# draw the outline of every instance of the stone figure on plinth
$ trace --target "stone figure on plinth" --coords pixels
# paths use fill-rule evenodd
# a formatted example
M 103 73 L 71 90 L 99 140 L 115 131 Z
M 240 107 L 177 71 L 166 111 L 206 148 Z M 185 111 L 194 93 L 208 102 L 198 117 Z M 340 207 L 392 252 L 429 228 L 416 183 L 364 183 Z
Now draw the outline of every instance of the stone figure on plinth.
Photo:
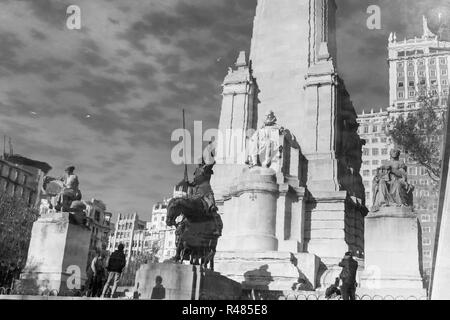
M 74 174 L 75 166 L 71 166 L 65 169 L 66 175 L 60 179 L 63 183 L 63 188 L 57 196 L 55 200 L 56 202 L 55 209 L 58 210 L 64 211 L 69 209 L 72 202 L 77 200 L 81 200 L 81 193 L 79 189 L 79 183 L 78 176 Z
M 47 176 L 44 179 L 42 194 L 43 198 L 41 201 L 41 215 L 50 212 L 51 210 L 63 212 L 78 213 L 84 213 L 83 211 L 86 207 L 84 203 L 81 201 L 82 195 L 79 186 L 79 181 L 78 176 L 74 174 L 75 166 L 71 166 L 65 169 L 65 176 L 59 178 L 55 178 Z
M 393 149 L 390 154 L 391 158 L 389 162 L 377 169 L 377 173 L 374 178 L 373 183 L 373 205 L 372 210 L 373 212 L 377 211 L 382 207 L 387 206 L 410 207 L 413 203 L 412 194 L 414 187 L 408 182 L 407 173 L 407 168 L 404 162 L 399 160 L 400 152 L 398 149 Z
M 280 136 L 285 129 L 277 124 L 277 119 L 272 111 L 267 112 L 263 127 L 258 129 L 250 139 L 248 147 L 248 158 L 247 163 L 251 166 L 260 166 L 269 168 L 276 158 L 281 158 L 282 146 L 280 143 Z

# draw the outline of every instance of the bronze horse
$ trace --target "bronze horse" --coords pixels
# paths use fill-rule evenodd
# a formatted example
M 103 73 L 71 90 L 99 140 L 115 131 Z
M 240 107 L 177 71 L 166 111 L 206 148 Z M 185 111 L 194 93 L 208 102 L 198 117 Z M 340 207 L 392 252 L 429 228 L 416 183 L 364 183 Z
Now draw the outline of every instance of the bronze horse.
M 212 172 L 212 165 L 205 165 L 204 163 L 196 169 L 194 176 L 194 185 L 197 191 L 191 196 L 187 196 L 180 198 L 174 198 L 168 203 L 166 224 L 169 226 L 177 226 L 177 253 L 175 257 L 175 262 L 182 262 L 185 260 L 189 260 L 191 264 L 200 265 L 207 268 L 209 264 L 210 270 L 214 270 L 214 257 L 216 250 L 217 243 L 222 231 L 222 222 L 214 205 L 210 206 L 208 203 L 213 197 L 209 182 Z M 184 218 L 180 224 L 177 224 L 176 219 L 182 214 Z

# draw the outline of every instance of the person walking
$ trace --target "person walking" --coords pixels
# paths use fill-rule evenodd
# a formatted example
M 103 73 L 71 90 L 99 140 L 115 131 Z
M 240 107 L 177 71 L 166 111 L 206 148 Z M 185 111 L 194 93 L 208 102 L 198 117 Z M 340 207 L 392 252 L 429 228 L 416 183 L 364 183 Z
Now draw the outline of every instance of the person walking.
M 117 289 L 118 284 L 120 279 L 120 277 L 126 264 L 126 259 L 125 255 L 123 251 L 125 246 L 121 243 L 120 243 L 117 250 L 112 253 L 109 259 L 107 269 L 108 273 L 108 277 L 104 286 L 101 297 L 104 298 L 105 294 L 109 287 L 112 280 L 113 280 L 113 286 L 111 292 L 111 298 L 113 297 Z
M 356 300 L 355 291 L 356 293 L 356 276 L 358 265 L 357 261 L 353 259 L 353 256 L 351 252 L 347 252 L 342 260 L 338 265 L 343 268 L 340 274 L 340 278 L 342 282 L 341 288 L 341 292 L 343 300 Z

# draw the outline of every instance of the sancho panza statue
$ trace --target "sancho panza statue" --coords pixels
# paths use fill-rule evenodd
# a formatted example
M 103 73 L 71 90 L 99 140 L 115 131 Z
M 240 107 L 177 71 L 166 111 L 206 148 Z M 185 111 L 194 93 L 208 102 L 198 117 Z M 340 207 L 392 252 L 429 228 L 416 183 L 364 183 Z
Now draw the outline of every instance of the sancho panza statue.
M 373 205 L 372 210 L 373 212 L 378 211 L 381 207 L 394 206 L 404 206 L 409 207 L 413 205 L 413 199 L 412 194 L 414 187 L 408 182 L 407 175 L 407 168 L 404 162 L 399 160 L 400 152 L 398 149 L 392 149 L 390 153 L 391 160 L 386 164 L 377 169 L 377 173 L 373 180 Z
M 78 177 L 74 172 L 76 167 L 70 166 L 65 169 L 65 177 L 55 178 L 47 176 L 44 178 L 43 191 L 43 196 L 48 199 L 41 199 L 41 206 L 45 205 L 48 209 L 65 212 L 80 212 L 85 209 L 85 205 L 81 202 L 82 196 L 79 186 L 79 181 Z
M 251 166 L 255 166 L 270 167 L 273 161 L 278 158 L 281 158 L 282 145 L 280 142 L 280 135 L 285 129 L 277 124 L 277 119 L 272 111 L 269 111 L 265 117 L 264 125 L 254 133 L 254 135 L 250 138 L 248 146 L 248 156 L 247 163 Z

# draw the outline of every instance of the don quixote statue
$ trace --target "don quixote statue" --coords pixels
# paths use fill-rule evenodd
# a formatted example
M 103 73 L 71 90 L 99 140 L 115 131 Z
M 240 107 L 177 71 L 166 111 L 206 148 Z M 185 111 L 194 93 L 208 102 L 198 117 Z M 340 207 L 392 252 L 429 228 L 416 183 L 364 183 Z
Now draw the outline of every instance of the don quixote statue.
M 195 170 L 193 183 L 186 181 L 186 192 L 184 196 L 171 199 L 168 204 L 166 222 L 168 226 L 176 226 L 176 242 L 177 246 L 176 255 L 173 259 L 177 262 L 182 263 L 187 260 L 194 265 L 199 265 L 214 270 L 214 257 L 218 240 L 221 235 L 223 225 L 215 203 L 214 195 L 210 184 L 210 180 L 213 173 L 213 167 L 216 162 L 206 163 L 203 158 L 202 161 Z

